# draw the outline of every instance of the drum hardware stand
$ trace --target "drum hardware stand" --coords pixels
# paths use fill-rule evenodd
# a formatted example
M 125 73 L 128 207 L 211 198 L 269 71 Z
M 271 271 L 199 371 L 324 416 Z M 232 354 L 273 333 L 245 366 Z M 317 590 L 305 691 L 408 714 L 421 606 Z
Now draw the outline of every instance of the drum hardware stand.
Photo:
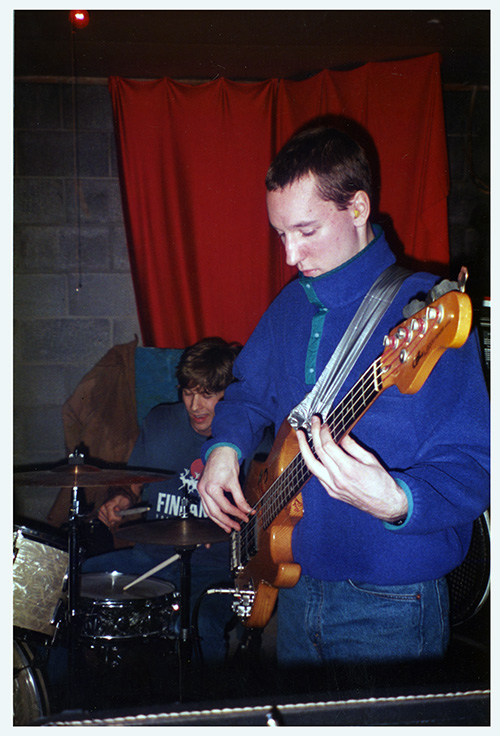
M 119 469 L 104 469 L 84 464 L 84 446 L 80 445 L 69 455 L 68 466 L 61 466 L 49 471 L 18 472 L 14 474 L 14 483 L 23 486 L 46 486 L 72 489 L 69 517 L 67 545 L 68 553 L 66 584 L 66 598 L 61 621 L 53 621 L 57 628 L 57 623 L 64 622 L 65 643 L 67 650 L 67 680 L 69 707 L 77 707 L 76 694 L 81 683 L 77 677 L 77 647 L 80 637 L 77 625 L 81 614 L 80 577 L 80 560 L 81 552 L 79 536 L 79 520 L 86 517 L 81 514 L 79 491 L 88 486 L 108 486 L 150 482 L 168 479 L 172 474 L 160 474 L 147 471 L 127 471 Z M 53 618 L 60 617 L 58 611 Z
M 179 689 L 180 701 L 185 700 L 188 684 L 190 694 L 194 693 L 192 674 L 192 662 L 194 637 L 191 612 L 191 557 L 195 549 L 202 544 L 210 544 L 225 541 L 227 534 L 212 522 L 199 520 L 190 511 L 190 505 L 195 499 L 188 492 L 180 500 L 179 511 L 175 518 L 147 522 L 126 527 L 116 533 L 117 537 L 138 543 L 157 544 L 167 544 L 174 547 L 176 554 L 140 576 L 126 586 L 128 588 L 179 558 L 180 562 L 179 620 L 180 630 L 176 638 L 176 649 L 179 667 Z
M 192 638 L 190 609 L 191 587 L 191 559 L 193 551 L 196 549 L 197 545 L 192 545 L 188 547 L 180 546 L 175 548 L 180 557 L 181 568 L 180 581 L 180 631 L 178 645 L 179 667 L 179 699 L 182 703 L 185 684 L 190 684 L 192 657 Z M 181 510 L 180 517 L 187 520 L 190 517 L 189 506 L 189 499 L 187 496 L 181 499 Z
M 176 548 L 180 555 L 181 566 L 180 587 L 180 630 L 178 646 L 179 648 L 179 694 L 180 700 L 182 703 L 185 685 L 188 685 L 190 681 L 192 658 L 192 638 L 190 612 L 191 574 L 191 557 L 193 552 L 196 547 Z
M 70 705 L 79 705 L 75 702 L 78 681 L 77 674 L 77 606 L 79 597 L 80 551 L 78 536 L 78 522 L 80 507 L 79 486 L 75 484 L 72 488 L 72 494 L 69 518 L 68 567 L 68 609 L 67 614 L 68 636 L 68 676 Z M 68 456 L 68 465 L 80 465 L 84 463 L 84 455 L 76 448 L 73 453 Z

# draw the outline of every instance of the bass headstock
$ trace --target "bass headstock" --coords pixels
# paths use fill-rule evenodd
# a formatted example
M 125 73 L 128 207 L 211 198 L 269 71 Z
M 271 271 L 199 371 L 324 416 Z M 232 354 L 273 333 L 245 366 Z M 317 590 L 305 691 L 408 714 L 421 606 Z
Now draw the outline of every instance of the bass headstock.
M 385 349 L 380 359 L 381 363 L 380 379 L 384 388 L 395 384 L 402 393 L 415 393 L 420 389 L 441 356 L 449 348 L 460 348 L 465 342 L 470 333 L 472 322 L 472 306 L 470 298 L 465 292 L 452 290 L 448 292 L 397 326 L 384 339 Z

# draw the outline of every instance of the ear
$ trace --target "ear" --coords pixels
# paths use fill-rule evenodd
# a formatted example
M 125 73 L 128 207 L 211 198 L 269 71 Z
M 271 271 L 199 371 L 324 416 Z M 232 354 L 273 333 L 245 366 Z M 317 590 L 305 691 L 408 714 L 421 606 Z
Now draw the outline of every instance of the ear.
M 362 190 L 356 192 L 351 201 L 349 207 L 353 220 L 354 227 L 362 227 L 366 226 L 369 220 L 370 210 L 371 212 L 370 200 L 366 192 Z

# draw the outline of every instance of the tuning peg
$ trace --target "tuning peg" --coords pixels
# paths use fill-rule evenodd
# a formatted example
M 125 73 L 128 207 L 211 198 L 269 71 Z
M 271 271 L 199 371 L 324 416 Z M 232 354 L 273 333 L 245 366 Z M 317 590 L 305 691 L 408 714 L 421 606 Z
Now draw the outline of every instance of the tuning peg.
M 385 336 L 383 343 L 386 348 L 395 349 L 397 348 L 399 344 L 399 340 L 397 336 L 395 334 L 393 335 L 389 335 Z
M 466 285 L 468 278 L 468 269 L 464 266 L 462 266 L 459 273 L 457 281 L 458 283 L 459 289 L 461 292 L 465 292 Z
M 410 329 L 409 331 L 407 327 L 402 326 L 397 329 L 396 336 L 402 341 L 409 341 L 411 338 L 411 334 Z
M 426 333 L 427 327 L 427 321 L 422 318 L 414 318 L 411 322 L 411 330 L 417 334 L 422 335 Z
M 439 308 L 433 307 L 431 304 L 426 311 L 426 319 L 430 321 L 435 321 L 439 324 L 443 317 L 443 310 L 441 305 Z

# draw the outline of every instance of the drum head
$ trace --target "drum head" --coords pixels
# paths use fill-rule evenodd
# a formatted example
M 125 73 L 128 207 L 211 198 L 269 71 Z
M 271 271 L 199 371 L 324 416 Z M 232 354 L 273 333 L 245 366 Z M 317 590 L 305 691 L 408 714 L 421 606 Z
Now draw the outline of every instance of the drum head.
M 134 581 L 140 575 L 132 575 L 113 572 L 111 573 L 83 573 L 81 580 L 80 595 L 84 598 L 88 598 L 94 601 L 118 601 L 122 602 L 129 601 L 136 601 L 146 599 L 151 600 L 174 593 L 175 587 L 172 583 L 153 577 L 144 580 L 134 585 L 127 590 L 122 590 L 125 586 Z

